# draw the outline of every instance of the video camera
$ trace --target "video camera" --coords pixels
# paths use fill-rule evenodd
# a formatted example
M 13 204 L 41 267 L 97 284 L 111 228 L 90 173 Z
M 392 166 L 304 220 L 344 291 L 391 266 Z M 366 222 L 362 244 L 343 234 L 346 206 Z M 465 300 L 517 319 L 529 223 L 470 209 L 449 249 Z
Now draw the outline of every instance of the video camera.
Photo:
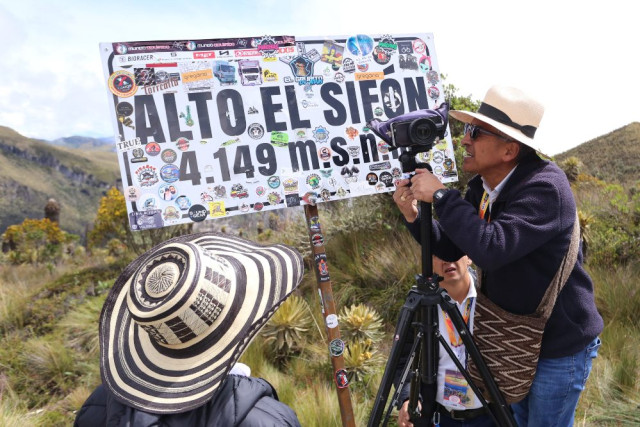
M 389 144 L 392 150 L 402 147 L 417 149 L 414 152 L 425 152 L 430 150 L 434 144 L 445 136 L 448 119 L 449 104 L 446 102 L 436 109 L 425 109 L 415 111 L 395 117 L 386 121 L 381 121 L 378 119 L 373 119 L 368 123 L 368 127 L 379 137 Z
M 448 121 L 449 104 L 445 102 L 435 109 L 428 109 L 418 110 L 392 118 L 386 121 L 375 119 L 370 120 L 367 124 L 373 133 L 389 144 L 391 150 L 404 147 L 407 151 L 399 156 L 402 163 L 404 172 L 411 172 L 420 166 L 415 163 L 415 155 L 422 152 L 427 152 L 432 149 L 435 144 L 445 137 Z

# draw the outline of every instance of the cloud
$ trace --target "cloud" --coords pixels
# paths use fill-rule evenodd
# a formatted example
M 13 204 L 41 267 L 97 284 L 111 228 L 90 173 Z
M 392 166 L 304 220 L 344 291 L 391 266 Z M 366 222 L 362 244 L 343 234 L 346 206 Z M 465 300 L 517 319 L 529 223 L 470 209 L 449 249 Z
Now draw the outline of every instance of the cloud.
M 447 81 L 459 88 L 460 93 L 480 100 L 492 84 L 512 84 L 537 97 L 547 108 L 538 136 L 548 153 L 554 154 L 640 119 L 635 103 L 640 95 L 632 43 L 640 39 L 640 30 L 628 2 L 610 0 L 605 6 L 601 2 L 585 1 L 579 4 L 558 2 L 463 1 L 423 4 L 405 0 L 387 1 L 373 0 L 366 3 L 326 0 L 319 4 L 269 0 L 255 1 L 241 0 L 228 3 L 197 1 L 179 3 L 166 0 L 128 2 L 115 0 L 107 4 L 69 0 L 63 4 L 20 0 L 0 7 L 0 36 L 7 42 L 0 57 L 0 123 L 31 137 L 50 139 L 76 134 L 113 135 L 108 108 L 106 81 L 98 49 L 99 42 L 212 38 L 286 34 L 298 36 L 344 36 L 358 33 L 393 34 L 428 32 L 434 33 L 439 69 L 448 76 Z

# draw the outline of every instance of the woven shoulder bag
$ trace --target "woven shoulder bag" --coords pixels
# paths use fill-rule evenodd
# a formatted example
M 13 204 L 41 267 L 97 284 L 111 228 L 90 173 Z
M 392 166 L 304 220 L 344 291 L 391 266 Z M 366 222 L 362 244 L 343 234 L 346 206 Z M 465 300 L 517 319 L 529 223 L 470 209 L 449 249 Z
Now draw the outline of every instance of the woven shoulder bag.
M 558 296 L 575 265 L 578 253 L 580 228 L 578 218 L 576 217 L 569 249 L 562 261 L 558 270 L 535 312 L 529 315 L 519 315 L 508 312 L 489 300 L 482 292 L 478 292 L 473 325 L 473 337 L 477 347 L 508 404 L 519 402 L 528 394 L 535 375 L 540 352 L 542 338 L 545 326 L 550 316 Z M 489 394 L 476 366 L 470 358 L 468 366 L 468 370 L 474 382 L 482 392 L 485 399 L 489 400 Z

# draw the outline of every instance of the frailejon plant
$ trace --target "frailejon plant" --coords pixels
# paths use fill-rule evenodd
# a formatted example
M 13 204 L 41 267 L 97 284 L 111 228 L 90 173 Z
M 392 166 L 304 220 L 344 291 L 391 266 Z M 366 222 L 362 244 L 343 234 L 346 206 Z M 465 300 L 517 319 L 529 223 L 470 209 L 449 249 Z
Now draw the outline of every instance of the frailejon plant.
M 348 343 L 359 343 L 363 344 L 372 342 L 376 343 L 380 341 L 384 334 L 382 320 L 376 311 L 364 304 L 355 304 L 348 307 L 343 307 L 339 317 L 341 333 L 344 341 Z
M 356 304 L 349 307 L 343 307 L 339 317 L 341 328 L 341 334 L 346 346 L 343 358 L 350 382 L 361 382 L 374 373 L 384 361 L 384 357 L 374 348 L 379 348 L 379 343 L 383 340 L 384 334 L 382 321 L 379 315 L 375 310 L 364 304 Z
M 362 382 L 375 373 L 380 366 L 385 362 L 385 358 L 380 354 L 378 350 L 374 349 L 373 342 L 369 339 L 362 342 L 351 342 L 347 344 L 343 355 L 344 359 L 345 367 L 347 371 L 350 382 Z
M 306 301 L 302 298 L 296 295 L 292 295 L 288 300 L 284 302 L 267 323 L 262 330 L 261 334 L 264 339 L 265 343 L 270 349 L 277 360 L 282 361 L 291 355 L 300 351 L 305 346 L 305 334 L 310 330 L 312 323 L 311 315 Z

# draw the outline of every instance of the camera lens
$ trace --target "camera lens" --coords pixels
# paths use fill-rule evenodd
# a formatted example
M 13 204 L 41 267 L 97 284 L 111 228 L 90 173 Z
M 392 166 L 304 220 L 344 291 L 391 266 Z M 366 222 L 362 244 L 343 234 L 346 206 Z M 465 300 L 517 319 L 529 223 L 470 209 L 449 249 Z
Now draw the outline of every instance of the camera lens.
M 437 135 L 437 128 L 435 123 L 429 119 L 425 118 L 420 118 L 412 121 L 409 127 L 409 134 L 410 138 L 414 143 L 422 145 L 428 145 L 432 143 Z

